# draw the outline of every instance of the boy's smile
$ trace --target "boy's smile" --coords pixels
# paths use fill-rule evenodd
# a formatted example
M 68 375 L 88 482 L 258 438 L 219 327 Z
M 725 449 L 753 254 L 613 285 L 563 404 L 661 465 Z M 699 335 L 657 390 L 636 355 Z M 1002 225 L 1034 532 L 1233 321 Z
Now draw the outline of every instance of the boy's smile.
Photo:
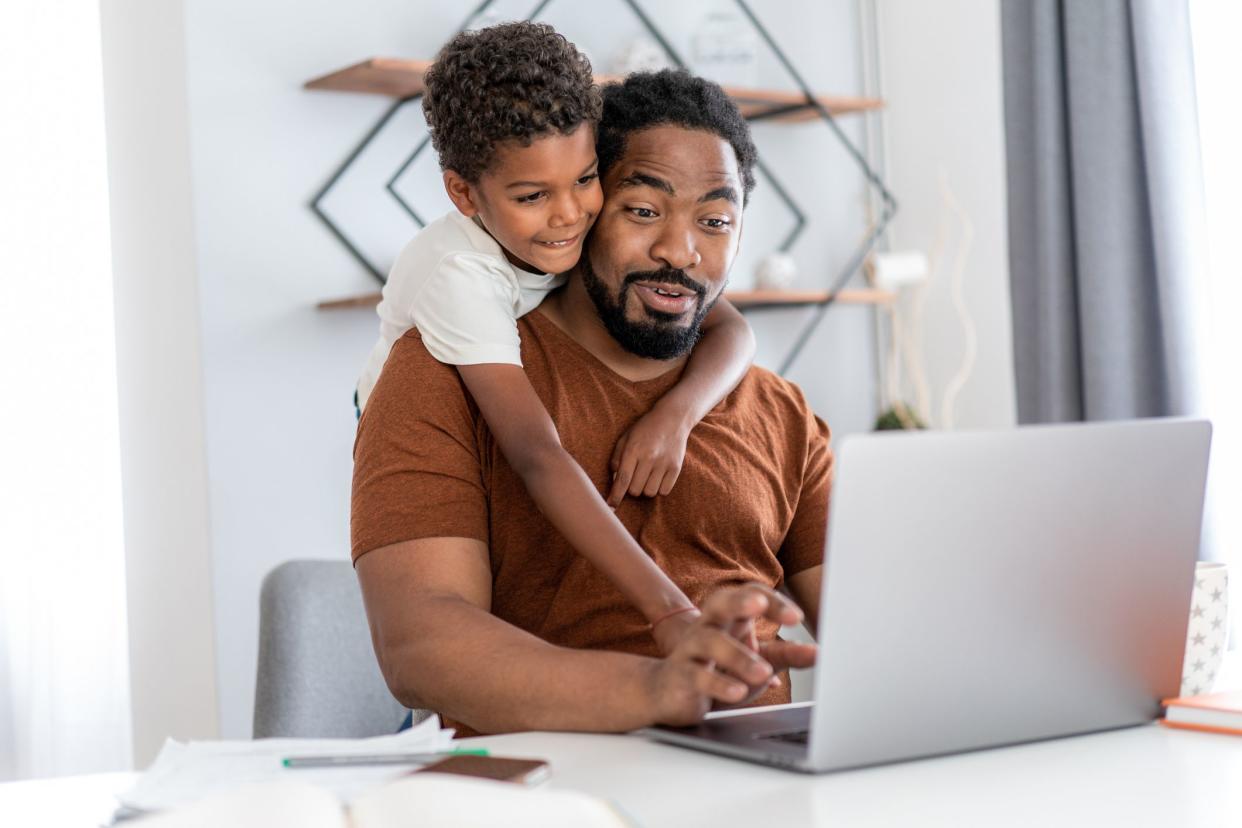
M 601 209 L 603 198 L 597 175 L 594 130 L 587 124 L 568 134 L 554 132 L 534 138 L 527 147 L 514 140 L 497 147 L 494 158 L 477 182 L 467 182 L 452 169 L 444 172 L 445 188 L 462 215 L 475 218 L 500 245 L 511 264 L 528 271 L 555 274 L 567 271 L 577 263 L 587 233 Z

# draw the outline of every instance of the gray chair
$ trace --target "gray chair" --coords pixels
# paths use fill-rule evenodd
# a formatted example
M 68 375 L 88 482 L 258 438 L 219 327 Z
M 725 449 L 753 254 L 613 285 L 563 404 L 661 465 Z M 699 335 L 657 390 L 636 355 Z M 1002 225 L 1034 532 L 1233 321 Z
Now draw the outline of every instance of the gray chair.
M 265 577 L 261 588 L 259 644 L 253 737 L 365 737 L 396 732 L 407 712 L 391 695 L 383 679 L 372 646 L 360 590 L 354 570 L 348 561 L 296 560 L 280 564 Z M 419 721 L 428 714 L 415 710 L 414 721 Z

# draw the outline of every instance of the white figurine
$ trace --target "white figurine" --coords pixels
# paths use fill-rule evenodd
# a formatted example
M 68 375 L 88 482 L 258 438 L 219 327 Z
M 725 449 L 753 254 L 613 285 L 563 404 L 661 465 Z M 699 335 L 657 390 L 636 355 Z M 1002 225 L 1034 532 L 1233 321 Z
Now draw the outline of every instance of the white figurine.
M 653 40 L 643 37 L 637 37 L 621 50 L 613 60 L 612 69 L 613 73 L 623 77 L 635 72 L 652 72 L 671 67 L 671 63 L 663 48 Z
M 793 257 L 785 253 L 775 252 L 767 255 L 759 263 L 756 270 L 756 288 L 760 290 L 785 290 L 792 286 L 797 276 L 798 269 Z

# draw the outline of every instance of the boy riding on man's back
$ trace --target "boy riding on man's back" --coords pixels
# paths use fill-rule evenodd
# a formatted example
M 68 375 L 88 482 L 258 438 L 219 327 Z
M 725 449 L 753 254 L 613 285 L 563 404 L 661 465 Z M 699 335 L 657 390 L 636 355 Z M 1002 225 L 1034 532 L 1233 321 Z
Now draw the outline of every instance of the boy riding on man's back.
M 680 382 L 622 436 L 613 453 L 614 480 L 606 500 L 560 443 L 556 427 L 523 371 L 517 321 L 565 281 L 561 275 L 575 266 L 603 201 L 597 174 L 595 127 L 600 115 L 600 96 L 586 58 L 549 26 L 523 21 L 460 34 L 441 51 L 425 79 L 424 108 L 448 195 L 458 209 L 427 226 L 398 256 L 378 306 L 382 332 L 358 384 L 358 403 L 363 410 L 395 340 L 414 327 L 435 359 L 455 366 L 507 459 L 549 521 L 644 614 L 662 651 L 669 652 L 698 610 L 648 556 L 611 511 L 625 495 L 652 497 L 670 492 L 679 474 L 689 431 L 736 386 L 748 368 L 754 348 L 753 336 L 738 311 L 722 300 L 703 318 L 703 336 Z M 672 318 L 694 311 L 698 296 L 675 285 L 640 286 L 650 315 Z

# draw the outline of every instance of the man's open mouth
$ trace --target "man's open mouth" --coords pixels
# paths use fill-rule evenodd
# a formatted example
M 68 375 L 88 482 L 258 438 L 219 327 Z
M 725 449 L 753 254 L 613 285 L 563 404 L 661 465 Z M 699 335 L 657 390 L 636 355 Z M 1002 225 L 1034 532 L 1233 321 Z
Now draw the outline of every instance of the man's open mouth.
M 651 309 L 670 314 L 681 314 L 692 310 L 698 305 L 699 292 L 681 285 L 670 283 L 658 283 L 642 281 L 633 284 L 641 301 Z

